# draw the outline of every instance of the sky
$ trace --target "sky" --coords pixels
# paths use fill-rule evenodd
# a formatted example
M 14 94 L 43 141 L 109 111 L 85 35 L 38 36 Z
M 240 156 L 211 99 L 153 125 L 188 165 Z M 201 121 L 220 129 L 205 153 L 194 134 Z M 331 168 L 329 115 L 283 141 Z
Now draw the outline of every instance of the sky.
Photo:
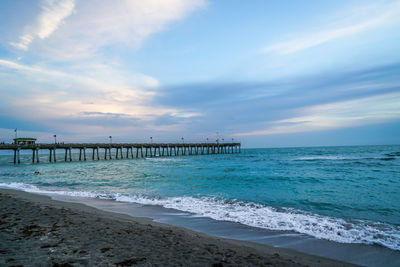
M 19 137 L 37 137 L 39 142 L 51 142 L 55 133 L 59 142 L 108 142 L 111 135 L 114 142 L 149 142 L 151 136 L 154 142 L 191 142 L 240 141 L 244 147 L 267 147 L 400 144 L 400 0 L 376 0 L 298 1 L 183 0 L 1 0 L 0 5 L 0 141 L 11 142 L 16 130 Z

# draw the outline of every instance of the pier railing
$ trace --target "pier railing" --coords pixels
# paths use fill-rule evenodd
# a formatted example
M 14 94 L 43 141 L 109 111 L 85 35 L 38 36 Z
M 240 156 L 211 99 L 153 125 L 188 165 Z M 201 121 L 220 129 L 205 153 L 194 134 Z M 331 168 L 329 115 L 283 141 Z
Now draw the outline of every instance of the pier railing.
M 20 150 L 32 150 L 32 163 L 39 163 L 39 150 L 49 150 L 48 162 L 57 162 L 56 152 L 58 148 L 65 151 L 64 161 L 72 161 L 72 150 L 79 150 L 79 161 L 86 161 L 90 155 L 92 160 L 99 160 L 102 158 L 105 160 L 129 158 L 160 157 L 195 155 L 224 154 L 241 153 L 241 143 L 153 143 L 115 143 L 111 144 L 99 143 L 55 143 L 51 144 L 33 144 L 27 145 L 5 144 L 0 144 L 0 150 L 14 150 L 14 164 L 21 163 L 20 154 Z M 104 153 L 101 158 L 99 151 L 103 151 Z M 85 153 L 89 150 L 89 154 Z

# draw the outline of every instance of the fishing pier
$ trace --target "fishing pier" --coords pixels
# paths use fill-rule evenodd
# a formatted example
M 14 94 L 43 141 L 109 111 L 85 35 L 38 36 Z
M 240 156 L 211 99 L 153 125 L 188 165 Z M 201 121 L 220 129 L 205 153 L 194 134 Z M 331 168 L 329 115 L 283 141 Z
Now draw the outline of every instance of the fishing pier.
M 73 161 L 72 150 L 79 150 L 79 161 L 85 161 L 89 158 L 93 161 L 102 159 L 106 160 L 119 159 L 129 159 L 151 157 L 167 157 L 180 156 L 203 155 L 241 153 L 241 143 L 189 143 L 185 144 L 181 143 L 154 143 L 149 144 L 131 143 L 119 143 L 114 144 L 94 143 L 70 144 L 59 143 L 51 144 L 34 144 L 0 144 L 0 150 L 13 150 L 14 164 L 21 164 L 21 150 L 32 150 L 32 163 L 39 163 L 39 150 L 48 150 L 48 162 L 57 162 L 56 151 L 61 150 L 65 153 L 64 162 Z

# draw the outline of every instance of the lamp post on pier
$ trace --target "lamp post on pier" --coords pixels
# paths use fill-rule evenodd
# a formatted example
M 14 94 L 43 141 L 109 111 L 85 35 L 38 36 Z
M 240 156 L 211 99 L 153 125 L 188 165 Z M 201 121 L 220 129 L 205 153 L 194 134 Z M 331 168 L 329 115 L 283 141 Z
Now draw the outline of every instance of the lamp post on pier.
M 53 135 L 55 142 L 55 146 L 57 144 L 56 137 L 58 136 L 54 135 Z
M 112 136 L 109 136 L 110 142 L 110 146 L 112 143 Z
M 151 143 L 152 145 L 153 141 L 153 137 L 150 137 Z

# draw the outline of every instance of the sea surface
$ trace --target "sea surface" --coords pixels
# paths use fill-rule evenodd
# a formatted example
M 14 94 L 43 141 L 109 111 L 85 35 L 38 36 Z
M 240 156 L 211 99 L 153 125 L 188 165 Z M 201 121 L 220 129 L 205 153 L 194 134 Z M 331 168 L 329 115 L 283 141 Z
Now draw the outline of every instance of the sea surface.
M 241 154 L 207 155 L 97 161 L 79 162 L 77 154 L 73 154 L 74 162 L 63 162 L 64 154 L 58 154 L 58 163 L 48 163 L 48 151 L 42 151 L 40 164 L 31 164 L 31 152 L 22 156 L 22 165 L 13 165 L 11 154 L 3 153 L 0 157 L 0 187 L 40 193 L 49 193 L 61 195 L 105 199 L 118 202 L 160 206 L 190 213 L 197 217 L 211 218 L 218 221 L 233 222 L 259 229 L 296 232 L 320 239 L 343 243 L 352 243 L 382 246 L 395 251 L 400 251 L 400 145 L 386 146 L 312 147 L 304 148 L 243 149 Z M 39 171 L 41 175 L 35 175 L 34 171 Z

